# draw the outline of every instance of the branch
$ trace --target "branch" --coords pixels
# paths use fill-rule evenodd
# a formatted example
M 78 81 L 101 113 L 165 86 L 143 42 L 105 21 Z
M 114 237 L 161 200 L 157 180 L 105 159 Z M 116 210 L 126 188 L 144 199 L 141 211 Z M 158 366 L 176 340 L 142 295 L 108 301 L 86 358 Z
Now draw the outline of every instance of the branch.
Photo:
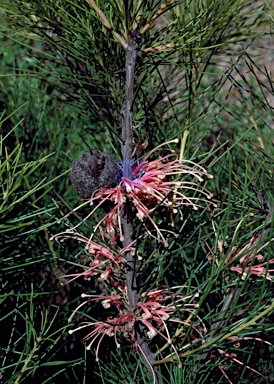
M 141 55 L 145 55 L 149 53 L 162 52 L 170 49 L 174 49 L 180 47 L 180 44 L 167 43 L 167 44 L 163 46 L 149 47 L 141 51 L 140 52 Z
M 132 156 L 133 134 L 132 116 L 134 92 L 134 84 L 135 70 L 137 55 L 137 45 L 130 36 L 128 40 L 126 51 L 126 62 L 125 67 L 126 79 L 124 101 L 123 109 L 122 113 L 123 117 L 122 124 L 122 132 L 121 136 L 122 142 L 121 147 L 123 176 L 129 179 L 132 179 Z M 127 252 L 125 256 L 127 261 L 126 281 L 127 293 L 130 309 L 133 312 L 138 303 L 138 297 L 136 277 L 135 266 L 135 257 L 131 252 Z M 132 217 L 130 204 L 127 202 L 121 219 L 123 230 L 123 247 L 127 247 L 132 243 L 133 233 Z
M 166 1 L 160 8 L 152 17 L 149 21 L 142 29 L 140 33 L 141 35 L 145 33 L 151 26 L 156 19 L 165 11 L 169 4 L 173 0 L 166 0 Z
M 123 175 L 125 178 L 132 179 L 132 157 L 133 135 L 133 121 L 132 117 L 133 111 L 134 91 L 135 69 L 136 65 L 138 45 L 128 30 L 128 38 L 126 50 L 126 58 L 125 71 L 126 77 L 124 101 L 123 109 L 122 132 L 121 136 L 122 142 L 121 146 Z M 146 333 L 144 327 L 140 325 L 135 326 L 135 331 L 138 347 L 139 345 L 141 359 L 151 375 L 154 379 L 154 383 L 159 384 L 163 383 L 157 370 L 151 367 L 155 360 L 155 356 L 150 349 L 146 340 Z M 127 262 L 127 269 L 125 273 L 127 293 L 130 309 L 133 313 L 138 305 L 139 298 L 137 289 L 135 257 L 131 252 L 127 252 L 125 255 Z M 121 217 L 121 221 L 123 230 L 123 247 L 125 248 L 132 243 L 133 236 L 132 211 L 129 201 L 125 205 L 124 211 Z
M 120 34 L 113 29 L 108 20 L 106 16 L 100 8 L 96 5 L 94 0 L 87 0 L 92 7 L 95 11 L 101 20 L 102 22 L 113 35 L 118 42 L 126 49 L 127 49 L 127 44 L 126 42 Z

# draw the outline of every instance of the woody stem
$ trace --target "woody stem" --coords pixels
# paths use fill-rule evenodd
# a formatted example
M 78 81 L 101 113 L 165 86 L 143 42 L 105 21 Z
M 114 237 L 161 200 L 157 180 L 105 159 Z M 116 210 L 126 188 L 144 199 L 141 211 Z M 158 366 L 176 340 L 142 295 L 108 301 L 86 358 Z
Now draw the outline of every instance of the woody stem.
M 132 179 L 132 154 L 133 132 L 133 126 L 132 119 L 133 109 L 134 87 L 135 70 L 137 55 L 137 44 L 130 35 L 126 50 L 126 62 L 125 67 L 126 77 L 125 92 L 123 110 L 122 139 L 122 144 L 121 148 L 123 167 L 123 175 L 125 178 Z M 126 282 L 129 303 L 131 310 L 136 307 L 138 300 L 135 269 L 135 257 L 129 251 L 126 254 L 127 263 Z M 133 233 L 132 217 L 129 203 L 127 202 L 121 219 L 123 227 L 123 237 L 124 235 L 123 246 L 126 247 L 132 243 Z
M 137 56 L 137 51 L 138 45 L 130 33 L 128 39 L 126 50 L 126 60 L 125 69 L 126 77 L 124 103 L 123 106 L 122 139 L 122 143 L 121 147 L 123 176 L 128 179 L 132 180 L 132 156 L 133 134 L 133 121 L 132 117 L 133 113 L 134 89 L 135 71 Z M 137 308 L 139 299 L 137 287 L 136 274 L 135 256 L 129 250 L 125 255 L 127 262 L 127 268 L 125 275 L 128 301 L 130 309 L 132 312 Z M 151 351 L 148 344 L 145 340 L 144 326 L 140 325 L 135 328 L 137 342 L 142 351 L 141 356 L 142 361 L 146 365 L 151 376 L 155 378 L 155 383 L 160 384 L 162 382 L 157 372 L 151 366 L 155 360 L 155 356 Z M 129 200 L 125 204 L 123 213 L 121 217 L 121 221 L 123 229 L 123 247 L 127 247 L 132 243 L 133 239 L 132 210 Z

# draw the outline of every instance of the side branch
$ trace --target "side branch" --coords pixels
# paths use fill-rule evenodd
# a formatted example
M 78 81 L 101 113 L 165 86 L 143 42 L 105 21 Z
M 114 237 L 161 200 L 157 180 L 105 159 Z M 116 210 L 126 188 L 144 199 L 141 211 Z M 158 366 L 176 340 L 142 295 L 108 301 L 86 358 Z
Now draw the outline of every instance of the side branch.
M 118 42 L 126 49 L 127 48 L 127 44 L 126 42 L 120 34 L 113 29 L 108 20 L 106 16 L 100 8 L 96 5 L 94 0 L 87 0 L 91 6 L 97 14 L 101 20 L 102 22 L 113 35 Z
M 156 19 L 165 11 L 169 4 L 170 2 L 171 4 L 172 0 L 166 0 L 161 6 L 160 8 L 152 17 L 148 22 L 142 29 L 140 33 L 141 35 L 145 33 L 151 26 Z

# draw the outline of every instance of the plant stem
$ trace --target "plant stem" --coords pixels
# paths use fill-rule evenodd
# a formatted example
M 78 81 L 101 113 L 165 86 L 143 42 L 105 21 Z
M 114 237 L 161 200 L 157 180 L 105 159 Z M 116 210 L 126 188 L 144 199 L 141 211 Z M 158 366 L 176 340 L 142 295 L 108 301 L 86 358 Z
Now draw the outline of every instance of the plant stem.
M 125 68 L 126 78 L 124 102 L 123 106 L 122 139 L 121 151 L 122 155 L 122 161 L 123 177 L 130 179 L 132 179 L 132 157 L 133 135 L 133 121 L 132 117 L 133 113 L 134 89 L 135 71 L 137 56 L 137 52 L 138 44 L 134 40 L 129 33 L 126 50 L 126 61 Z M 133 312 L 137 307 L 139 299 L 138 294 L 136 276 L 135 256 L 131 252 L 127 252 L 125 255 L 127 262 L 127 268 L 125 273 L 127 294 L 130 310 Z M 146 335 L 143 327 L 140 325 L 135 328 L 137 342 L 142 352 L 140 353 L 141 359 L 154 379 L 155 383 L 160 384 L 161 380 L 152 367 L 155 360 L 155 356 L 151 351 L 148 344 L 145 340 Z M 121 217 L 121 221 L 123 230 L 123 247 L 127 247 L 132 243 L 133 239 L 132 210 L 129 201 L 125 205 L 124 211 Z
M 121 147 L 123 167 L 123 176 L 129 179 L 132 179 L 132 156 L 133 134 L 132 114 L 133 110 L 134 86 L 135 69 L 137 56 L 137 48 L 138 46 L 134 40 L 129 36 L 126 52 L 126 62 L 125 67 L 126 77 L 125 92 L 123 110 L 122 135 L 122 143 Z M 128 266 L 126 274 L 126 280 L 127 292 L 130 308 L 133 311 L 138 302 L 137 286 L 136 282 L 135 265 L 135 259 L 131 252 L 127 252 L 126 257 Z M 123 246 L 126 247 L 132 244 L 133 230 L 131 210 L 129 204 L 126 204 L 121 220 L 122 220 L 123 232 Z
M 133 106 L 134 90 L 134 80 L 135 70 L 137 55 L 137 49 L 138 45 L 132 40 L 128 42 L 126 50 L 126 69 L 125 67 L 126 77 L 125 94 L 123 110 L 122 142 L 121 150 L 122 154 L 123 162 L 123 176 L 129 179 L 133 178 L 132 177 L 132 164 L 131 160 L 132 154 L 133 130 L 132 119 Z
M 14 384 L 18 384 L 21 380 L 22 377 L 28 368 L 28 367 L 32 360 L 35 354 L 39 349 L 39 343 L 41 342 L 42 338 L 43 337 L 39 336 L 35 339 L 34 340 L 34 344 L 33 348 L 30 352 L 27 358 L 25 359 L 24 364 L 20 372 L 20 373 L 14 382 Z

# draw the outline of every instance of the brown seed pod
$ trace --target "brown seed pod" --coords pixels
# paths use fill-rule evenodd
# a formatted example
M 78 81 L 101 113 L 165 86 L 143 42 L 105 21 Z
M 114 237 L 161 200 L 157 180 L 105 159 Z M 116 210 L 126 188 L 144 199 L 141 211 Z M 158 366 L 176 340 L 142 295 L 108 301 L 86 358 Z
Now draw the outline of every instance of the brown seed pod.
M 89 198 L 95 190 L 101 187 L 109 188 L 114 187 L 117 183 L 117 176 L 119 172 L 118 161 L 114 155 L 108 152 L 102 152 L 99 150 L 92 149 L 81 154 L 72 164 L 72 168 L 70 172 L 70 179 L 73 186 L 78 193 L 83 198 Z

